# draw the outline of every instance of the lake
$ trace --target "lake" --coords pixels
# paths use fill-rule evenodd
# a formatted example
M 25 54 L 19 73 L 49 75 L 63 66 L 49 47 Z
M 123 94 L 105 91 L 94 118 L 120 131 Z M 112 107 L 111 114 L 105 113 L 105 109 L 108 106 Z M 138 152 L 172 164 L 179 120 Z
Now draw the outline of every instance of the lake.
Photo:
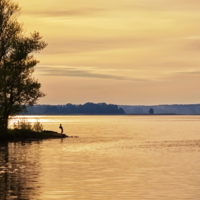
M 24 116 L 31 123 L 37 120 L 41 122 L 46 130 L 51 130 L 60 132 L 59 125 L 62 124 L 64 129 L 64 133 L 71 136 L 79 136 L 79 138 L 52 139 L 40 141 L 14 142 L 0 144 L 0 199 L 41 200 L 48 200 L 52 199 L 65 200 L 134 200 L 132 199 L 141 200 L 170 200 L 174 199 L 179 200 L 200 200 L 200 194 L 200 116 L 128 116 Z

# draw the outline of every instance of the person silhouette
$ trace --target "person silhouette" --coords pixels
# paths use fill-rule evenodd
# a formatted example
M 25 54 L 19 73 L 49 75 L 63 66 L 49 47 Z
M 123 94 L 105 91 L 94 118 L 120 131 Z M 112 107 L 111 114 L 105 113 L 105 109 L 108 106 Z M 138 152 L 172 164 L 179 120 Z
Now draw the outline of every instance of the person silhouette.
M 63 132 L 63 128 L 61 123 L 59 127 L 61 130 L 61 135 Z

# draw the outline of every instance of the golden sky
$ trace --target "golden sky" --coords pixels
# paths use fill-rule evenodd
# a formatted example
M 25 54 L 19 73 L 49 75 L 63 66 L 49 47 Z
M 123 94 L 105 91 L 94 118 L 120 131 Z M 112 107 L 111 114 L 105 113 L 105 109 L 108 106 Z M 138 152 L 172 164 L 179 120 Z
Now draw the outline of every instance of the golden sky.
M 199 13 L 200 4 L 199 0 L 98 0 L 17 0 L 21 8 L 19 20 L 24 23 L 24 28 L 27 34 L 34 31 L 39 31 L 43 38 L 48 43 L 48 47 L 35 57 L 41 62 L 37 66 L 34 75 L 42 84 L 42 91 L 48 95 L 39 101 L 40 104 L 57 104 L 94 102 L 97 103 L 102 102 L 118 104 L 140 105 L 161 104 L 181 104 L 200 103 L 200 11 Z

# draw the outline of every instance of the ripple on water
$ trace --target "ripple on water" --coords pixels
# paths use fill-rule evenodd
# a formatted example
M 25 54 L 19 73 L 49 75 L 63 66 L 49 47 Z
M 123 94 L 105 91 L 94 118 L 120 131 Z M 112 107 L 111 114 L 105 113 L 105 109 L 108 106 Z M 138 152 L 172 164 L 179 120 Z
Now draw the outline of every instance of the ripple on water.
M 171 199 L 182 200 L 190 199 L 195 200 L 199 200 L 200 195 L 199 184 L 200 176 L 199 172 L 200 166 L 200 137 L 199 133 L 200 127 L 200 117 L 162 116 L 157 117 L 120 116 L 78 116 L 46 117 L 40 117 L 44 122 L 45 129 L 51 129 L 57 131 L 59 122 L 62 121 L 65 132 L 67 129 L 69 135 L 78 135 L 80 138 L 73 138 L 46 140 L 40 142 L 18 143 L 11 143 L 7 146 L 0 147 L 0 173 L 0 193 L 0 197 L 5 195 L 15 197 L 21 200 L 30 199 L 36 200 L 45 199 L 67 199 L 118 200 L 124 199 L 129 200 L 135 199 L 144 200 L 152 199 L 167 200 Z

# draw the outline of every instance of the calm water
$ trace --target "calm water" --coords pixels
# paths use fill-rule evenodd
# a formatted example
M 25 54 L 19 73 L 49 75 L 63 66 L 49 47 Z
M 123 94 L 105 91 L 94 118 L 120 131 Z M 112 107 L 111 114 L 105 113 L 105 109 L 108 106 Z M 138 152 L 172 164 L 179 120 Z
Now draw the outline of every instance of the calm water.
M 62 123 L 65 134 L 79 136 L 79 138 L 62 139 L 55 139 L 40 141 L 35 141 L 0 144 L 0 199 L 41 200 L 55 199 L 70 200 L 121 200 L 126 199 L 147 200 L 151 199 L 168 200 L 183 200 L 187 199 L 200 200 L 200 116 L 30 116 L 26 116 L 30 122 L 34 122 L 36 118 L 42 122 L 45 129 L 50 130 L 59 131 L 59 124 Z

